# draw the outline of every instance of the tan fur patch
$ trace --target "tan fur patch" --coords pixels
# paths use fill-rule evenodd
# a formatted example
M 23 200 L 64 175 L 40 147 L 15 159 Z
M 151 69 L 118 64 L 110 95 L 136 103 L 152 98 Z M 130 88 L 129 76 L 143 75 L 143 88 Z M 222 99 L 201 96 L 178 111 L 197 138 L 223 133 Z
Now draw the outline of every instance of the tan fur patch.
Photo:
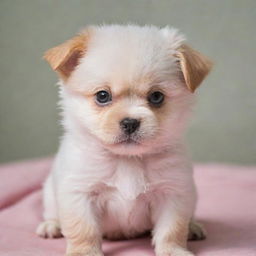
M 209 59 L 187 45 L 183 44 L 178 50 L 180 52 L 176 55 L 179 59 L 181 68 L 186 84 L 188 88 L 193 93 L 196 89 L 201 83 L 210 71 L 213 64 L 212 63 Z
M 119 134 L 120 127 L 119 125 L 120 121 L 126 117 L 127 117 L 127 108 L 123 101 L 124 100 L 120 100 L 115 103 L 115 104 L 105 107 L 103 107 L 100 111 L 100 121 L 101 119 L 100 126 L 101 130 L 108 134 L 114 135 Z
M 66 238 L 68 243 L 67 252 L 70 253 L 76 253 L 87 252 L 91 250 L 93 248 L 100 248 L 101 237 L 100 236 L 92 225 L 85 220 L 84 217 L 80 218 L 76 216 L 73 215 L 75 214 L 70 212 L 70 213 L 61 214 L 61 225 L 63 233 Z
M 48 61 L 51 66 L 53 70 L 57 71 L 61 78 L 65 80 L 69 77 L 71 73 L 74 69 L 78 63 L 79 59 L 80 58 L 85 54 L 86 48 L 89 38 L 89 33 L 88 31 L 84 31 L 84 32 L 61 44 L 55 47 L 50 49 L 45 53 L 44 58 L 44 59 Z
M 163 244 L 173 244 L 178 245 L 185 248 L 187 243 L 187 239 L 189 227 L 189 223 L 187 220 L 183 220 L 181 217 L 176 223 L 176 227 L 169 232 L 165 238 L 163 242 Z

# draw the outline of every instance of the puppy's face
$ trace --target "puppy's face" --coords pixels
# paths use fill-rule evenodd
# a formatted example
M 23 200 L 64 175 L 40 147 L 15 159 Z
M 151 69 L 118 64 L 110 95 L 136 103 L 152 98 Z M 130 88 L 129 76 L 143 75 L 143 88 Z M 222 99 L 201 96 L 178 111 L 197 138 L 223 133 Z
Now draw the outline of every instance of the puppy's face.
M 191 105 L 192 93 L 209 71 L 210 64 L 207 59 L 187 46 L 183 45 L 183 36 L 178 34 L 176 30 L 166 28 L 161 30 L 154 27 L 118 26 L 108 26 L 97 28 L 91 28 L 65 43 L 50 50 L 46 54 L 46 58 L 59 74 L 63 82 L 62 92 L 65 117 L 94 136 L 108 149 L 117 154 L 136 155 L 158 151 L 169 145 L 173 139 L 179 137 Z

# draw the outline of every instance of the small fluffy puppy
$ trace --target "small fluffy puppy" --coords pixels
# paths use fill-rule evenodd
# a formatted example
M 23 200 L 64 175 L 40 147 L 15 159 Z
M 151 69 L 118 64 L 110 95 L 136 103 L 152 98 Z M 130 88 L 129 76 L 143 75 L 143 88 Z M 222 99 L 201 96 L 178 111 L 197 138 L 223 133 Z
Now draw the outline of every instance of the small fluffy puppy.
M 184 43 L 184 36 L 175 29 L 166 27 L 161 29 L 154 26 L 133 26 L 108 25 L 96 27 L 89 27 L 70 40 L 46 52 L 45 58 L 60 77 L 60 92 L 64 131 L 64 135 L 51 172 L 44 185 L 44 222 L 39 225 L 37 232 L 39 236 L 52 238 L 64 235 L 68 241 L 66 255 L 102 256 L 101 243 L 102 238 L 114 239 L 133 238 L 152 230 L 153 242 L 157 256 L 189 256 L 194 255 L 186 249 L 187 237 L 200 239 L 204 237 L 204 232 L 193 220 L 196 198 L 191 163 L 187 156 L 183 141 L 184 130 L 193 102 L 194 92 L 210 70 L 211 62 L 205 57 Z

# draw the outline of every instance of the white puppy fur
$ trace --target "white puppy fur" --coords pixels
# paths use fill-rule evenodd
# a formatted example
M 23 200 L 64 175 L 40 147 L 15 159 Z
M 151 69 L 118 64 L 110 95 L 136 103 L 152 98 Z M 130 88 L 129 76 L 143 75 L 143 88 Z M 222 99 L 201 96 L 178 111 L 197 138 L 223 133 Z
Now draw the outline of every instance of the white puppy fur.
M 195 236 L 201 238 L 204 234 L 198 225 L 192 221 L 196 200 L 191 161 L 187 156 L 183 141 L 184 128 L 193 103 L 194 91 L 210 70 L 210 61 L 196 51 L 184 44 L 184 36 L 174 29 L 166 27 L 162 29 L 152 26 L 127 26 L 112 25 L 88 28 L 75 37 L 61 45 L 49 50 L 44 56 L 60 77 L 60 93 L 64 132 L 60 147 L 51 171 L 44 186 L 44 222 L 39 225 L 37 232 L 42 237 L 57 237 L 63 234 L 67 240 L 67 255 L 79 255 L 96 256 L 103 255 L 101 249 L 101 240 L 103 236 L 112 239 L 131 238 L 151 230 L 157 256 L 193 255 L 185 248 L 190 228 L 190 237 Z M 139 120 L 139 129 L 126 136 L 120 122 L 126 118 Z M 157 91 L 164 95 L 163 102 L 157 105 L 149 103 L 150 95 Z M 97 104 L 97 93 L 100 91 L 108 92 L 111 97 L 106 104 Z

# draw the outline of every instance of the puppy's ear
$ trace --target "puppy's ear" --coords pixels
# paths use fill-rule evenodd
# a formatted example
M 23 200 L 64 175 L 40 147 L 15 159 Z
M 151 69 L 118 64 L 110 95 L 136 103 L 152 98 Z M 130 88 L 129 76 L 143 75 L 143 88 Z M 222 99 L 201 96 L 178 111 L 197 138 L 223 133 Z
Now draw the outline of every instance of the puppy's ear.
M 196 89 L 201 83 L 207 75 L 211 69 L 212 65 L 212 63 L 209 59 L 187 45 L 183 44 L 178 50 L 177 56 L 179 60 L 182 73 L 186 84 L 188 88 L 193 93 Z
M 44 58 L 49 63 L 53 70 L 57 72 L 62 79 L 67 80 L 71 73 L 79 63 L 79 59 L 85 54 L 87 43 L 88 43 L 89 33 L 85 32 L 82 33 L 67 41 L 55 47 L 50 49 L 45 53 Z

